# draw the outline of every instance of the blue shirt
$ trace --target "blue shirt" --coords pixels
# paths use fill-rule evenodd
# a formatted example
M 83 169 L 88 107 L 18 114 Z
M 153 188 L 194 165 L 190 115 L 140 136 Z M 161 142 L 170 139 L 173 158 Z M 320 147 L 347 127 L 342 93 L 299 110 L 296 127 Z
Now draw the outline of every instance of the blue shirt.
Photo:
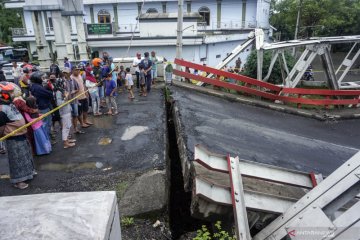
M 32 95 L 36 98 L 36 100 L 39 110 L 44 110 L 50 108 L 51 108 L 51 101 L 53 98 L 53 92 L 45 89 L 42 85 L 35 83 L 33 83 L 30 88 L 30 91 Z
M 112 80 L 105 80 L 105 94 L 106 96 L 110 96 L 111 92 L 116 88 L 116 82 Z M 116 96 L 117 95 L 116 91 L 114 91 L 113 96 Z

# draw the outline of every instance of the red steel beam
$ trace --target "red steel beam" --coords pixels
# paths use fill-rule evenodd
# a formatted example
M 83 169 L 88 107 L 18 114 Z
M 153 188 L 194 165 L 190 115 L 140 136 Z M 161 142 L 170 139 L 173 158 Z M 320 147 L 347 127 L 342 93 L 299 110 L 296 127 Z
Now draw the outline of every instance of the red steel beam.
M 283 93 L 292 94 L 310 95 L 314 95 L 333 96 L 360 96 L 360 90 L 336 90 L 316 89 L 312 89 L 294 88 L 283 88 L 281 92 Z
M 279 92 L 283 89 L 282 88 L 273 84 L 268 83 L 264 82 L 245 76 L 224 71 L 216 69 L 201 65 L 186 61 L 178 59 L 175 59 L 175 64 L 181 65 L 182 66 L 207 72 L 207 73 L 211 73 L 215 75 L 223 76 L 229 78 L 235 79 L 235 80 L 251 84 L 257 86 L 266 88 L 274 91 Z
M 197 75 L 181 71 L 175 69 L 173 74 L 183 77 L 196 80 L 203 82 L 220 87 L 221 87 L 247 93 L 266 98 L 272 100 L 278 100 L 286 102 L 294 103 L 298 103 L 310 105 L 343 105 L 356 104 L 360 103 L 360 99 L 315 99 L 297 98 L 285 96 L 281 96 L 251 88 L 221 81 L 214 79 L 212 79 Z

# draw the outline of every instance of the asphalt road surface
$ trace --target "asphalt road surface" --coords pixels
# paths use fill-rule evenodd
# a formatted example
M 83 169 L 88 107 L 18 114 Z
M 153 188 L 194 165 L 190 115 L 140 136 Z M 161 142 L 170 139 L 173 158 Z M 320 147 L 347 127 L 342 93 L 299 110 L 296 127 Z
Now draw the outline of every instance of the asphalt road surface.
M 309 172 L 313 171 L 328 175 L 353 155 L 360 149 L 360 120 L 349 120 L 338 122 L 325 122 L 247 105 L 187 90 L 175 86 L 171 88 L 173 98 L 179 108 L 181 121 L 183 128 L 181 133 L 186 141 L 188 156 L 193 156 L 194 145 L 202 144 L 214 153 L 237 155 L 243 159 Z

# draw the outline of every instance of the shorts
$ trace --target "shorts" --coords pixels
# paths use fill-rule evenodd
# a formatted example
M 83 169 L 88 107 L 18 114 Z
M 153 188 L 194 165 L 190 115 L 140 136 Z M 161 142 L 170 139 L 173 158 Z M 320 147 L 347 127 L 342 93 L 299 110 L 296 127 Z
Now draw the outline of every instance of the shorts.
M 122 80 L 121 79 L 117 79 L 117 86 L 120 87 L 122 86 Z
M 129 85 L 131 86 L 127 86 L 128 91 L 129 91 L 133 89 L 133 85 Z
M 78 113 L 80 115 L 85 112 L 86 113 L 87 113 L 89 109 L 89 106 L 88 99 L 87 98 L 79 100 Z
M 78 104 L 76 103 L 72 103 L 70 104 L 71 106 L 71 113 L 72 117 L 78 117 L 79 113 L 78 108 Z

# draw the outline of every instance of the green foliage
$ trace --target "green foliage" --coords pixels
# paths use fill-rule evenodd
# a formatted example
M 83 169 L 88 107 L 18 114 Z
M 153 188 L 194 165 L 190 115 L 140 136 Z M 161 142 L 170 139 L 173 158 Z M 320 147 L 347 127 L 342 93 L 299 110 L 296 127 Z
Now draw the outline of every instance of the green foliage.
M 122 217 L 121 220 L 121 225 L 124 227 L 129 227 L 133 225 L 134 225 L 134 218 L 132 217 Z
M 243 74 L 245 75 L 253 78 L 257 78 L 257 51 L 253 50 L 248 57 L 245 65 Z M 272 73 L 269 78 L 268 82 L 276 84 L 278 84 L 282 83 L 282 77 L 280 64 L 278 60 L 282 57 L 279 55 L 278 59 L 275 64 L 273 68 Z M 270 65 L 272 56 L 272 52 L 270 51 L 266 51 L 264 52 L 263 63 L 263 71 L 262 73 L 264 78 L 266 76 Z M 295 63 L 295 60 L 293 56 L 286 52 L 285 53 L 285 58 L 287 62 L 288 69 L 292 69 Z
M 299 33 L 298 38 L 306 38 L 316 36 L 326 36 L 349 35 L 353 35 L 360 34 L 360 1 L 356 0 L 304 0 L 301 9 Z M 288 40 L 294 38 L 295 29 L 300 0 L 273 0 L 271 6 L 272 6 L 270 22 L 281 34 L 281 40 Z
M 197 230 L 197 236 L 192 240 L 236 240 L 236 237 L 234 236 L 230 236 L 230 234 L 226 231 L 223 230 L 221 226 L 221 221 L 217 221 L 215 224 L 215 232 L 211 234 L 210 232 L 204 224 L 200 230 Z
M 4 1 L 5 0 L 0 0 L 0 42 L 7 43 L 11 43 L 12 41 L 12 37 L 11 28 L 20 28 L 22 27 L 22 23 L 19 10 L 15 9 L 5 9 L 3 5 Z

